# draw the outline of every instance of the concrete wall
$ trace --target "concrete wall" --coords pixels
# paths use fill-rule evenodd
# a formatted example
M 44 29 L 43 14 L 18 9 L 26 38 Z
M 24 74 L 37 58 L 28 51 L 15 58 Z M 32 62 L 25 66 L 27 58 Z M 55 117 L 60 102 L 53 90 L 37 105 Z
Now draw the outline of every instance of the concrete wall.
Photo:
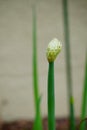
M 11 120 L 23 118 L 24 119 L 29 119 L 34 117 L 33 89 L 32 82 L 32 8 L 31 8 L 33 1 L 27 0 L 0 0 L 0 115 L 2 119 L 7 120 Z M 63 45 L 62 51 L 55 63 L 55 83 L 56 105 L 56 116 L 62 117 L 68 115 L 67 89 L 66 88 L 66 78 L 64 48 L 65 48 L 63 28 L 62 5 L 62 0 L 42 0 L 38 2 L 37 10 L 38 44 L 38 62 L 39 68 L 38 66 L 39 76 L 39 84 L 40 92 L 42 95 L 42 101 L 41 105 L 43 118 L 47 113 L 47 73 L 48 65 L 45 54 L 47 45 L 51 39 L 52 40 L 55 37 L 62 41 Z M 72 58 L 71 60 L 72 64 L 73 90 L 75 101 L 75 113 L 77 117 L 80 114 L 81 104 L 81 97 L 83 84 L 84 74 L 84 67 L 85 55 L 87 44 L 87 0 L 69 0 L 69 15 L 70 27 L 71 49 L 71 54 Z

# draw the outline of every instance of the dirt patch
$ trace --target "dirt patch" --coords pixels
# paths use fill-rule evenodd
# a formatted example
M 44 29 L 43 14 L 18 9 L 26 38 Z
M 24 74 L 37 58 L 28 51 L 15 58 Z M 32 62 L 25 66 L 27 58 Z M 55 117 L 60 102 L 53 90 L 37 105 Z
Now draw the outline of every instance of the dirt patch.
M 1 122 L 0 125 L 0 130 L 32 130 L 33 125 L 33 121 L 19 120 L 21 121 L 7 122 Z M 69 126 L 69 120 L 65 118 L 61 118 L 63 119 L 56 119 L 56 130 L 68 130 Z M 43 126 L 44 130 L 48 130 L 48 127 L 47 118 L 44 118 L 43 121 Z M 76 119 L 76 125 L 77 127 L 79 123 L 79 119 Z

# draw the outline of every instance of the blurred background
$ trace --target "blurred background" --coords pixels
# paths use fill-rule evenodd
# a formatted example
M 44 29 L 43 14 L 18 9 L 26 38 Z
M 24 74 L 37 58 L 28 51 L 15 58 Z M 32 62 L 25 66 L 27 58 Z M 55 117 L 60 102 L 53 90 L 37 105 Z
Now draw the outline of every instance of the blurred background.
M 32 75 L 32 5 L 35 0 L 0 0 L 0 119 L 6 120 L 29 119 L 33 119 L 35 115 L 34 104 L 33 92 Z M 38 61 L 39 83 L 40 94 L 42 95 L 41 109 L 43 118 L 47 116 L 47 83 L 48 63 L 46 57 L 46 49 L 48 44 L 52 39 L 56 37 L 62 42 L 63 46 L 62 50 L 58 58 L 55 62 L 55 85 L 56 113 L 56 117 L 67 117 L 68 115 L 67 87 L 66 78 L 65 55 L 64 29 L 63 18 L 63 8 L 61 0 L 38 0 L 37 5 L 37 39 Z M 71 53 L 71 61 L 72 73 L 73 89 L 75 108 L 75 114 L 77 118 L 80 115 L 81 109 L 82 90 L 83 88 L 84 75 L 85 57 L 87 45 L 87 0 L 68 0 L 69 22 L 70 39 Z

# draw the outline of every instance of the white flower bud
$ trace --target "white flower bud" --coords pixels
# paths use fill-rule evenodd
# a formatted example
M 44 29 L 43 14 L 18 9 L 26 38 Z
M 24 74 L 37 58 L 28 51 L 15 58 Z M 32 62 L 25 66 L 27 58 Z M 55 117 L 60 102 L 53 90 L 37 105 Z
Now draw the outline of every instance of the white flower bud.
M 60 40 L 59 42 L 56 38 L 52 40 L 48 45 L 47 49 L 46 54 L 48 61 L 49 62 L 53 62 L 56 58 L 57 56 L 60 52 L 62 48 L 62 44 L 60 42 Z

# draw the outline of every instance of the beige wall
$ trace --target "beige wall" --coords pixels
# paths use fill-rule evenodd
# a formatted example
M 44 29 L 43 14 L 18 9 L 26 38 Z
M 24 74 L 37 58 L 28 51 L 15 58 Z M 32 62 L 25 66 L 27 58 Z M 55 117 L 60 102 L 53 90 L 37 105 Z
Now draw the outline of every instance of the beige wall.
M 11 120 L 23 118 L 28 119 L 34 117 L 34 110 L 32 82 L 32 13 L 31 6 L 33 2 L 29 0 L 0 0 L 0 113 L 1 117 L 5 120 Z M 47 113 L 47 72 L 48 64 L 45 55 L 46 48 L 48 43 L 52 38 L 56 37 L 63 42 L 63 48 L 61 53 L 59 57 L 55 63 L 55 83 L 56 105 L 56 116 L 68 116 L 68 110 L 66 82 L 65 64 L 64 49 L 65 46 L 64 39 L 62 16 L 62 5 L 61 0 L 40 0 L 37 7 L 37 11 L 38 41 L 38 48 L 39 82 L 40 92 L 42 95 L 42 101 L 41 105 L 43 117 L 48 114 Z M 77 117 L 80 113 L 81 99 L 82 89 L 84 74 L 84 68 L 85 53 L 87 42 L 87 0 L 69 0 L 70 30 L 71 45 L 72 61 L 71 59 L 73 74 L 72 72 L 73 80 L 73 89 L 75 100 L 75 111 Z

